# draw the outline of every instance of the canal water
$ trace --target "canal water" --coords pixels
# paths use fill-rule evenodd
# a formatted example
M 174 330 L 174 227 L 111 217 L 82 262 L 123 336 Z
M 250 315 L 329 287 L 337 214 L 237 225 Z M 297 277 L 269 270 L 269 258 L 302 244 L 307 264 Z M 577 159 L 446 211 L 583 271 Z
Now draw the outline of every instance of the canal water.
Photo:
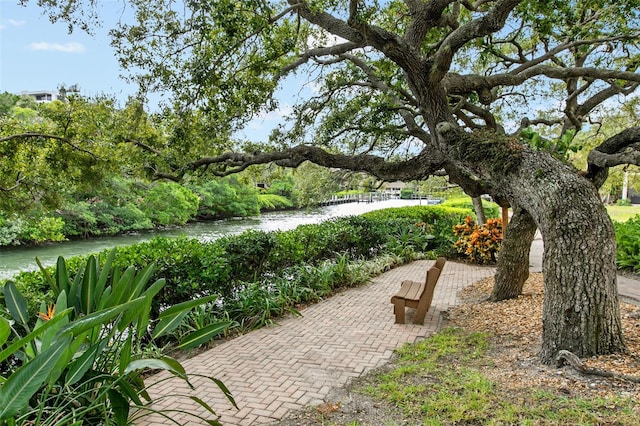
M 266 231 L 289 230 L 303 224 L 317 223 L 330 218 L 361 214 L 369 211 L 386 208 L 425 204 L 427 200 L 404 200 L 394 199 L 367 203 L 347 203 L 307 210 L 300 210 L 264 213 L 255 217 L 193 223 L 180 228 L 82 240 L 77 240 L 31 247 L 0 248 L 0 279 L 11 278 L 21 271 L 38 269 L 35 259 L 38 258 L 45 266 L 54 264 L 58 256 L 69 257 L 97 252 L 118 246 L 124 246 L 146 241 L 158 236 L 167 237 L 185 236 L 203 241 L 210 241 L 228 235 L 238 234 L 250 229 Z

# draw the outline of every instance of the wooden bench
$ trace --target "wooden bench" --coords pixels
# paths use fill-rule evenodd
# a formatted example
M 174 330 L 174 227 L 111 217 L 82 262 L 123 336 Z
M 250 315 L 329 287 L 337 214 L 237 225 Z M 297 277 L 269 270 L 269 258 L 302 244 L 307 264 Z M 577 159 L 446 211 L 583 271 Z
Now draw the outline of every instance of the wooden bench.
M 425 282 L 419 282 L 408 280 L 402 281 L 400 290 L 390 300 L 394 305 L 395 323 L 401 324 L 405 324 L 405 307 L 416 309 L 413 324 L 423 324 L 428 310 L 431 304 L 435 288 L 441 272 L 446 262 L 445 258 L 441 257 L 436 260 L 434 265 L 427 271 Z

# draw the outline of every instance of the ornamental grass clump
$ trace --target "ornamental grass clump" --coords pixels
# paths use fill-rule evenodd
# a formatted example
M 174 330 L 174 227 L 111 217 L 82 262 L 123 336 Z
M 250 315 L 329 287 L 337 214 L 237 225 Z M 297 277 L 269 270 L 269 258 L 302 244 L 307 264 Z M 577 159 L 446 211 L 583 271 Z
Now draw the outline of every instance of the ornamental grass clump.
M 453 230 L 458 239 L 454 244 L 454 248 L 461 254 L 473 262 L 480 264 L 492 264 L 496 262 L 496 256 L 501 246 L 503 236 L 501 219 L 494 218 L 488 219 L 485 225 L 477 225 L 471 216 L 467 216 L 463 224 L 455 225 Z

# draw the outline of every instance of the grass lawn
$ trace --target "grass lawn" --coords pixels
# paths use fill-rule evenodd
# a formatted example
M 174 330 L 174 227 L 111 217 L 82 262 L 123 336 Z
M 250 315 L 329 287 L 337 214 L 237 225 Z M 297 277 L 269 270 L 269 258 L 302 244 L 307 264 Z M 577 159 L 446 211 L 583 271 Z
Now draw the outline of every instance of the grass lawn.
M 613 221 L 624 222 L 636 215 L 640 214 L 640 205 L 624 206 L 611 205 L 606 207 L 609 215 Z
M 356 390 L 371 396 L 381 405 L 401 413 L 404 424 L 421 425 L 579 425 L 635 425 L 640 423 L 640 415 L 633 397 L 619 394 L 600 397 L 581 395 L 571 384 L 571 376 L 567 378 L 566 388 L 542 387 L 538 384 L 510 380 L 509 387 L 485 374 L 498 366 L 489 353 L 491 348 L 489 335 L 455 328 L 448 328 L 416 344 L 405 346 L 398 351 L 399 357 L 388 370 L 369 377 L 369 381 Z M 369 425 L 369 422 L 353 422 L 348 425 Z

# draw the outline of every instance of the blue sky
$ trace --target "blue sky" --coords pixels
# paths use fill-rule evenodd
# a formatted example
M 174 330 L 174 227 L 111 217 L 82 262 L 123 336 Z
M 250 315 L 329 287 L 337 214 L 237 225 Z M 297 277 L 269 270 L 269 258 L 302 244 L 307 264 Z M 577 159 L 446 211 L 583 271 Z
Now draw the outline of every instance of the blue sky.
M 55 90 L 62 84 L 68 85 L 79 84 L 82 95 L 93 96 L 104 93 L 114 94 L 120 99 L 126 99 L 129 94 L 135 93 L 135 88 L 119 78 L 120 72 L 118 64 L 108 40 L 108 22 L 115 22 L 121 12 L 121 3 L 114 1 L 103 2 L 101 14 L 107 23 L 103 28 L 98 28 L 94 37 L 78 30 L 68 35 L 67 25 L 63 23 L 52 24 L 47 17 L 42 15 L 42 10 L 34 4 L 24 7 L 17 6 L 17 0 L 0 0 L 0 90 L 18 94 L 23 91 L 42 90 Z
M 95 35 L 89 35 L 78 29 L 69 35 L 66 23 L 51 23 L 34 1 L 27 7 L 17 6 L 17 0 L 0 0 L 0 92 L 20 93 L 25 91 L 48 90 L 56 90 L 63 84 L 67 87 L 75 84 L 79 85 L 81 95 L 91 97 L 102 94 L 114 95 L 123 102 L 130 95 L 135 94 L 137 88 L 120 78 L 121 71 L 108 36 L 108 29 L 123 16 L 122 2 L 111 0 L 101 1 L 100 17 L 105 22 L 101 28 L 95 28 Z M 265 140 L 270 130 L 282 121 L 282 116 L 291 110 L 291 102 L 281 101 L 280 110 L 260 117 L 252 121 L 238 136 L 256 141 Z M 296 93 L 299 88 L 294 84 Z

